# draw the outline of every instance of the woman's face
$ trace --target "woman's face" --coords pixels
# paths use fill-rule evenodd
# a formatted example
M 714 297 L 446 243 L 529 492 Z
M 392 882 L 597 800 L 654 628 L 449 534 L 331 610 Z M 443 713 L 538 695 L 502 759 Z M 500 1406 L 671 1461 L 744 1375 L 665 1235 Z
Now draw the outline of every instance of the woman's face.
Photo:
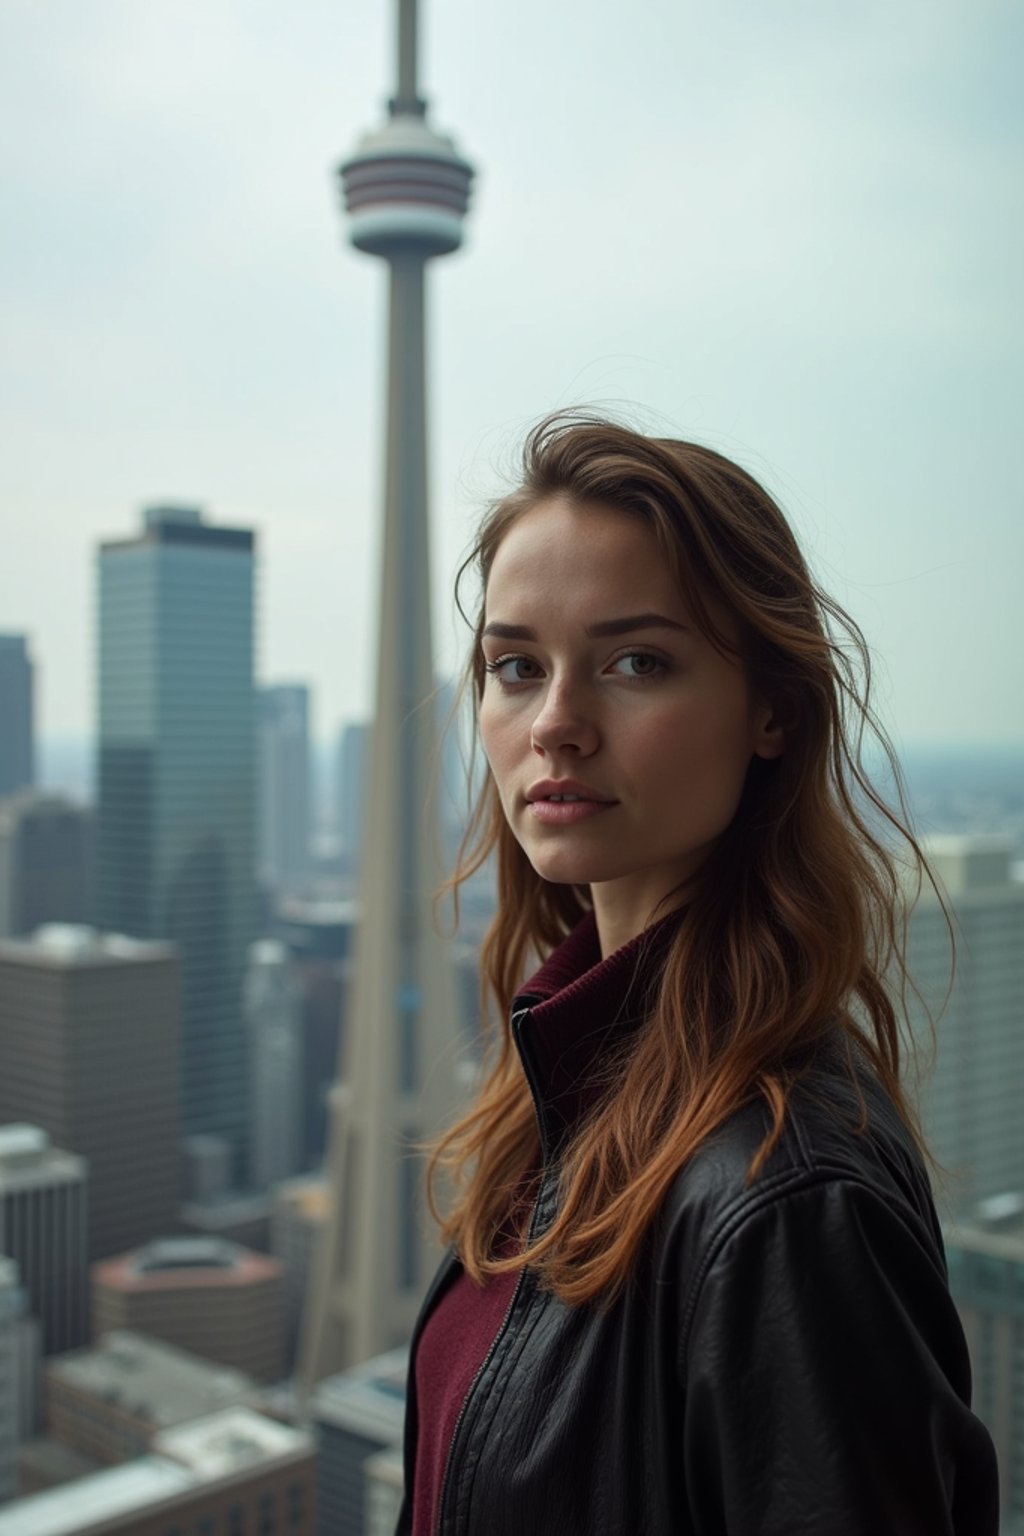
M 743 671 L 697 631 L 653 533 L 644 524 L 600 503 L 579 505 L 560 497 L 541 502 L 514 522 L 495 554 L 487 585 L 482 645 L 488 670 L 478 715 L 482 741 L 510 828 L 538 874 L 548 881 L 590 885 L 600 927 L 613 934 L 616 946 L 646 926 L 661 899 L 690 878 L 735 814 L 751 756 L 778 756 L 783 742 L 768 705 L 751 698 Z M 736 638 L 726 615 L 713 611 L 730 641 Z

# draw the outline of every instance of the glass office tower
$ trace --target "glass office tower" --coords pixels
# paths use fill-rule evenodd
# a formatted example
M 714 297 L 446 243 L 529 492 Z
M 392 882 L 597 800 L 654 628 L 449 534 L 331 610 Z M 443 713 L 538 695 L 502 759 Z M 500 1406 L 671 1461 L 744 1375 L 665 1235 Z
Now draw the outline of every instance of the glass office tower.
M 99 556 L 99 736 L 96 918 L 102 928 L 177 943 L 182 961 L 182 1105 L 184 1134 L 217 1134 L 231 1140 L 236 1181 L 245 1177 L 248 1092 L 242 990 L 248 945 L 255 936 L 254 848 L 256 751 L 253 668 L 254 535 L 251 530 L 211 526 L 193 509 L 159 507 L 145 510 L 139 536 L 102 544 Z
M 20 634 L 0 634 L 0 797 L 34 785 L 33 669 L 26 637 Z

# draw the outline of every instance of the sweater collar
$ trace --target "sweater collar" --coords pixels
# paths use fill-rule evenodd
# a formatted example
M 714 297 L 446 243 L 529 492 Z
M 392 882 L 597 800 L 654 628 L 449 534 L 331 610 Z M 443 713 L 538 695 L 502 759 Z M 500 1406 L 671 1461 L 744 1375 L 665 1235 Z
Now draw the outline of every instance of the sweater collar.
M 588 912 L 523 987 L 513 1006 L 513 1032 L 534 1097 L 546 1150 L 552 1150 L 595 1103 L 600 1091 L 598 1064 L 606 1048 L 634 1030 L 648 1014 L 661 966 L 682 914 L 677 910 L 655 923 L 602 960 L 594 913 Z

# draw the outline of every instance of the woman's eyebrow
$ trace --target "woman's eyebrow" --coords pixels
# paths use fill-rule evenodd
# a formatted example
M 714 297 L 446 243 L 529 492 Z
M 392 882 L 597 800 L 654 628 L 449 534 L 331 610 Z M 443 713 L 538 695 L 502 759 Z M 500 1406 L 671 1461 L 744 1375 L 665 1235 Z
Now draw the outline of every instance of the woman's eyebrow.
M 641 614 L 602 621 L 585 627 L 585 634 L 591 638 L 597 638 L 621 635 L 652 628 L 666 628 L 681 632 L 687 632 L 687 626 L 660 614 L 648 612 Z M 506 624 L 498 621 L 490 621 L 482 631 L 482 635 L 501 639 L 535 641 L 538 637 L 537 632 L 528 626 Z

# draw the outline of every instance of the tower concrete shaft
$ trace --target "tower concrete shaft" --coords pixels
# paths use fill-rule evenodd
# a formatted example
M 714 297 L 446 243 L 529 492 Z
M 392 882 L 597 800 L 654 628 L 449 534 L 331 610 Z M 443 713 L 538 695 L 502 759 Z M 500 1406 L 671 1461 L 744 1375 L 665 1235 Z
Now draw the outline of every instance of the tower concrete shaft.
M 390 286 L 384 536 L 376 710 L 372 740 L 354 990 L 339 1081 L 333 1088 L 326 1170 L 333 1194 L 312 1277 L 301 1342 L 297 1389 L 304 1404 L 318 1380 L 407 1340 L 427 1280 L 440 1255 L 423 1200 L 424 1161 L 413 1145 L 441 1130 L 458 1108 L 459 1021 L 451 949 L 437 931 L 432 898 L 442 875 L 430 606 L 424 302 L 426 261 L 458 247 L 473 172 L 447 139 L 431 131 L 416 85 L 416 0 L 399 0 L 398 88 L 383 128 L 366 135 L 340 171 L 353 244 L 388 261 Z

